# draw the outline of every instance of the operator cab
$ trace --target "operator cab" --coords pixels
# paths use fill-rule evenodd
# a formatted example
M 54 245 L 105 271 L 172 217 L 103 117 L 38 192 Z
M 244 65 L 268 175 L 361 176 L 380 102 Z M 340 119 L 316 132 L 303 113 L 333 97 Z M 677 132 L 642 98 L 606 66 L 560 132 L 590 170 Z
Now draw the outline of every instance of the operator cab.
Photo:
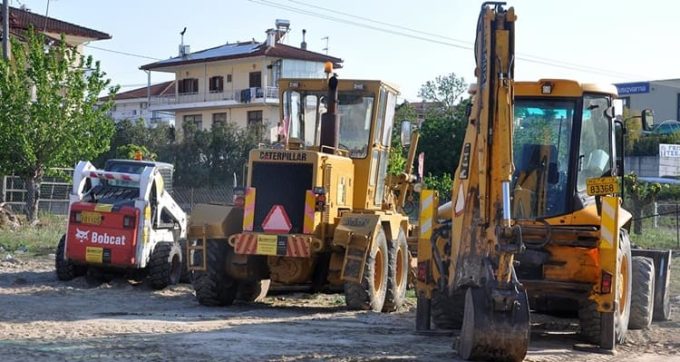
M 385 183 L 393 125 L 393 119 L 398 91 L 393 87 L 381 81 L 373 80 L 355 80 L 341 79 L 337 80 L 338 101 L 335 108 L 338 116 L 337 148 L 322 144 L 322 118 L 329 110 L 328 80 L 315 79 L 280 79 L 282 110 L 281 134 L 286 135 L 281 139 L 289 150 L 300 149 L 329 153 L 350 158 L 355 168 L 355 187 L 354 206 L 362 205 L 367 209 L 381 208 L 385 194 Z
M 537 82 L 516 82 L 515 87 L 513 156 L 515 167 L 512 187 L 513 199 L 513 217 L 522 220 L 537 220 L 569 214 L 595 203 L 595 197 L 587 195 L 587 179 L 618 175 L 622 164 L 617 159 L 614 114 L 620 110 L 612 111 L 617 90 L 612 86 L 598 86 L 563 80 L 541 80 Z

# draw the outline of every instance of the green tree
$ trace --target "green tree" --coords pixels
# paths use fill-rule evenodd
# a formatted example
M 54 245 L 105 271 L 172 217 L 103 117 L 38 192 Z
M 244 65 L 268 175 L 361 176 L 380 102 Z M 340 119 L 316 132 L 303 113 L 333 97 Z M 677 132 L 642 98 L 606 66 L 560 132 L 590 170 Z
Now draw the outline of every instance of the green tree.
M 412 126 L 416 124 L 416 109 L 406 101 L 396 107 L 394 118 L 394 126 L 392 130 L 392 135 L 387 173 L 390 175 L 398 175 L 405 171 L 408 151 L 408 148 L 404 148 L 401 141 L 401 126 L 403 122 L 411 122 Z
M 430 102 L 434 102 L 438 105 L 430 110 L 429 112 L 442 113 L 446 116 L 452 116 L 456 111 L 457 105 L 463 100 L 460 98 L 467 90 L 467 85 L 462 77 L 458 78 L 454 72 L 450 74 L 436 77 L 434 81 L 428 81 L 422 85 L 419 91 L 418 96 L 424 100 Z
M 470 98 L 463 98 L 467 90 L 467 85 L 462 77 L 457 77 L 454 73 L 436 77 L 434 81 L 429 81 L 422 85 L 418 95 L 424 100 L 431 103 L 425 112 L 425 118 L 421 128 L 421 137 L 417 153 L 425 152 L 424 170 L 428 175 L 425 180 L 426 186 L 438 189 L 442 203 L 450 197 L 450 185 L 452 185 L 452 175 L 456 170 L 459 160 L 467 124 L 467 117 L 466 110 L 470 103 Z
M 12 38 L 12 59 L 0 61 L 0 136 L 0 172 L 16 174 L 23 179 L 27 188 L 26 214 L 30 222 L 36 222 L 40 185 L 46 173 L 53 167 L 71 166 L 80 159 L 91 159 L 108 149 L 113 130 L 113 123 L 107 114 L 112 105 L 112 100 L 117 88 L 109 87 L 110 81 L 91 56 L 83 57 L 65 43 L 64 37 L 53 45 L 46 48 L 48 42 L 46 37 L 30 29 L 24 43 Z M 99 95 L 108 89 L 109 98 L 100 104 Z
M 130 144 L 117 147 L 116 152 L 117 156 L 114 158 L 134 159 L 138 152 L 141 154 L 143 160 L 155 161 L 157 157 L 155 153 L 150 151 L 146 146 L 142 145 Z
M 155 155 L 157 160 L 164 161 L 171 158 L 174 151 L 171 146 L 174 139 L 174 128 L 164 124 L 160 124 L 153 128 L 146 127 L 143 119 L 131 120 L 127 119 L 116 123 L 114 135 L 111 140 L 111 145 L 109 151 L 101 154 L 94 163 L 94 164 L 102 168 L 106 160 L 116 158 L 128 158 L 126 147 L 129 145 L 135 145 L 146 149 L 142 150 L 145 159 L 152 159 L 147 156 L 147 152 Z

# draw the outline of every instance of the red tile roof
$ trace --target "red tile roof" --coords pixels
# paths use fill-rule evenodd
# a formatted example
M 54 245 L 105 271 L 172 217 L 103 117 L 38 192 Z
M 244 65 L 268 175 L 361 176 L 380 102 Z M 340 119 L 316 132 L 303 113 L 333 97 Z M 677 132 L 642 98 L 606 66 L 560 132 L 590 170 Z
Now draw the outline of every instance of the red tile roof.
M 31 25 L 37 29 L 40 29 L 46 32 L 56 33 L 83 37 L 98 40 L 111 39 L 111 35 L 95 30 L 52 18 L 33 13 L 29 11 L 10 7 L 9 21 L 11 30 L 23 30 L 28 29 Z M 0 16 L 0 25 L 2 22 L 2 16 Z M 2 13 L 0 8 L 0 14 Z
M 150 90 L 150 95 L 153 96 L 175 95 L 175 81 L 168 81 L 166 82 L 151 85 Z M 115 100 L 120 100 L 142 98 L 147 98 L 147 87 L 143 87 L 141 88 L 135 89 L 123 92 L 116 94 Z M 108 97 L 103 97 L 99 100 L 106 100 Z
M 259 56 L 264 56 L 323 62 L 329 61 L 333 63 L 335 68 L 341 68 L 343 60 L 339 58 L 294 47 L 279 43 L 273 47 L 269 47 L 264 43 L 250 42 L 227 44 L 217 47 L 203 50 L 191 53 L 184 57 L 180 56 L 141 66 L 140 69 L 145 70 L 149 70 L 180 65 L 236 59 Z

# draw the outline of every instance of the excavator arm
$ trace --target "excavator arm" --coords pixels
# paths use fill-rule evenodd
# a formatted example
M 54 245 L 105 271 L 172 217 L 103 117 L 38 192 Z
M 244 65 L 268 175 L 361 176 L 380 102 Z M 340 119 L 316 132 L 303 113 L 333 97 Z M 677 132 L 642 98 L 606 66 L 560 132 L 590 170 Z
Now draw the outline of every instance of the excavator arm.
M 447 280 L 449 292 L 465 290 L 465 309 L 458 351 L 463 358 L 489 360 L 495 359 L 519 361 L 525 357 L 529 338 L 529 308 L 526 293 L 514 274 L 514 254 L 523 251 L 519 228 L 513 224 L 510 201 L 510 184 L 512 176 L 514 28 L 516 16 L 513 8 L 504 9 L 504 3 L 486 2 L 482 6 L 478 22 L 475 48 L 477 88 L 471 90 L 473 97 L 459 165 L 454 178 L 450 219 L 452 225 L 451 242 L 451 258 Z

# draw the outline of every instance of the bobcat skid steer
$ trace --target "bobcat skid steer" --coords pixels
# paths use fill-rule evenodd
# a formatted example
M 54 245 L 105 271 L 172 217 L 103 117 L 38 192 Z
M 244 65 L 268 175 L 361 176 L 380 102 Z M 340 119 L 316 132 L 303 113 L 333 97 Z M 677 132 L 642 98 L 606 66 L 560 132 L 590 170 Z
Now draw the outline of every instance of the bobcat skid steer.
M 147 277 L 153 289 L 161 289 L 187 278 L 186 261 L 183 255 L 183 245 L 186 236 L 187 216 L 170 195 L 173 166 L 165 163 L 134 160 L 108 160 L 103 171 L 96 168 L 87 161 L 80 161 L 74 170 L 72 190 L 70 196 L 68 226 L 57 247 L 55 264 L 58 279 L 66 281 L 85 274 L 88 270 L 96 275 L 109 275 L 113 273 L 128 273 L 136 278 Z

